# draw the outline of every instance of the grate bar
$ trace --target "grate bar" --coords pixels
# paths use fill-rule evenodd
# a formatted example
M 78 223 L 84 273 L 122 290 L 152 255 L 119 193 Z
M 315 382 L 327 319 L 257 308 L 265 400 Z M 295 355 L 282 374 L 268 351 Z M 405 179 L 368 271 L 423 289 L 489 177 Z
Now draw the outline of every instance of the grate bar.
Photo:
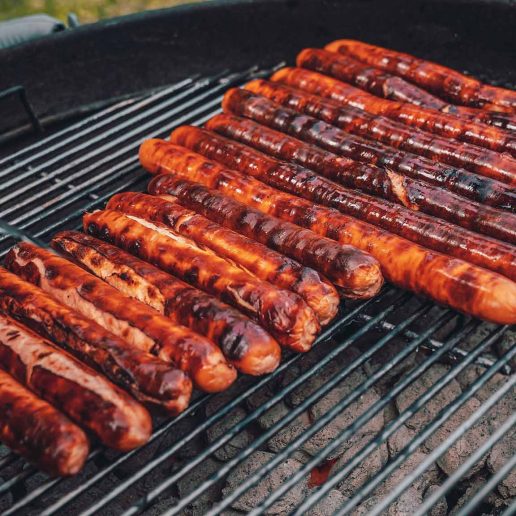
M 383 429 L 378 438 L 380 444 L 384 442 L 435 395 L 470 364 L 474 362 L 475 357 L 479 355 L 501 335 L 501 330 L 495 330 L 491 337 L 484 339 L 466 358 L 438 380 L 435 384 L 416 400 L 402 413 L 393 421 Z M 337 472 L 318 490 L 306 500 L 298 509 L 296 514 L 302 514 L 302 511 L 314 505 L 330 490 L 340 482 L 363 460 L 377 447 L 369 445 L 365 447 L 350 461 Z M 475 329 L 471 322 L 459 331 L 446 343 L 447 348 L 453 346 L 466 335 Z M 392 401 L 409 384 L 406 377 L 399 385 L 400 389 L 395 387 L 395 392 L 388 394 Z M 426 365 L 426 361 L 411 372 L 409 376 L 420 377 L 428 367 L 422 368 Z M 404 460 L 403 450 L 396 458 L 398 467 Z M 438 355 L 437 360 L 446 351 L 442 348 L 434 355 Z M 410 444 L 417 447 L 424 439 L 415 444 L 413 439 Z M 361 498 L 370 493 L 373 489 L 369 489 Z M 450 410 L 448 416 L 454 413 Z M 385 475 L 380 481 L 384 479 L 389 475 Z
M 128 479 L 83 513 L 83 515 L 90 515 L 94 514 L 122 492 L 128 488 L 145 475 L 155 468 L 179 449 L 179 444 L 183 445 L 190 441 L 195 435 L 208 428 L 222 417 L 221 412 L 225 415 L 243 401 L 278 376 L 285 370 L 301 359 L 303 355 L 299 354 L 284 362 L 272 373 L 258 382 L 227 405 L 220 411 L 211 416 L 189 434 L 188 438 L 183 438 L 184 443 L 178 442 L 161 456 L 148 463 L 135 475 Z M 289 392 L 285 388 L 285 392 L 281 392 L 232 428 L 208 448 L 209 452 L 205 450 L 193 460 L 198 464 L 200 455 L 202 460 L 224 444 L 251 422 L 251 415 L 255 419 L 268 410 Z M 324 332 L 316 341 L 313 346 L 319 345 L 336 333 L 367 306 L 373 304 L 374 300 L 368 300 L 362 305 L 351 311 Z M 386 288 L 379 297 L 384 298 L 395 290 Z M 329 362 L 336 353 L 334 349 L 325 359 L 325 363 Z M 176 474 L 172 478 L 181 478 L 184 468 L 192 469 L 191 463 L 181 470 L 181 475 Z M 145 498 L 145 505 L 148 505 L 150 494 Z M 305 380 L 309 375 L 304 374 L 301 381 Z M 227 439 L 228 432 L 233 432 L 232 436 Z
M 514 413 L 478 448 L 454 471 L 438 489 L 433 492 L 416 511 L 415 516 L 424 516 L 438 500 L 448 492 L 468 471 L 490 449 L 507 433 L 516 425 L 516 413 Z M 513 466 L 516 466 L 516 454 L 494 475 L 495 479 L 494 486 L 510 472 Z M 483 487 L 484 492 L 479 499 L 479 503 L 492 489 L 492 485 L 491 487 L 486 483 Z
M 378 516 L 406 489 L 410 486 L 414 478 L 418 477 L 433 463 L 454 443 L 480 419 L 484 415 L 511 389 L 516 385 L 516 374 L 496 392 L 485 401 L 477 410 L 477 411 L 464 422 L 451 434 L 447 438 L 447 440 L 429 454 L 427 458 L 418 465 L 413 472 L 411 477 L 406 477 L 369 513 L 373 516 Z M 479 382 L 478 380 L 469 387 L 465 393 L 456 399 L 462 401 L 455 406 L 455 409 L 472 396 L 484 382 Z M 426 438 L 439 426 L 433 423 L 425 430 Z M 499 368 L 497 363 L 492 368 L 482 375 L 493 376 Z M 346 505 L 353 506 L 355 497 Z M 440 414 L 436 423 L 442 422 L 442 415 Z M 512 356 L 516 355 L 516 349 Z M 345 514 L 343 508 L 341 514 Z M 455 401 L 450 405 L 455 404 Z

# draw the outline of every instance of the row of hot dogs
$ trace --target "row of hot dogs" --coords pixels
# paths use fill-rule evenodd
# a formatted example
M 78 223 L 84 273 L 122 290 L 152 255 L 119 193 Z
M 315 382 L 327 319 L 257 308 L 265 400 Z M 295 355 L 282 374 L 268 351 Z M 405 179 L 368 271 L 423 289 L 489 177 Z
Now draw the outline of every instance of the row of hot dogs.
M 222 114 L 210 119 L 205 128 L 179 127 L 168 140 L 147 140 L 140 147 L 140 163 L 153 175 L 146 194 L 126 192 L 114 196 L 103 210 L 83 215 L 83 232 L 65 231 L 52 238 L 54 252 L 21 242 L 8 253 L 0 279 L 0 439 L 50 474 L 67 475 L 80 471 L 89 451 L 88 433 L 107 446 L 126 452 L 147 442 L 153 425 L 147 408 L 172 415 L 187 408 L 193 387 L 209 392 L 221 392 L 233 383 L 238 373 L 261 375 L 273 371 L 280 362 L 282 348 L 301 352 L 309 350 L 320 330 L 337 315 L 340 298 L 365 299 L 376 295 L 384 279 L 466 313 L 501 324 L 516 323 L 516 219 L 514 202 L 516 181 L 515 94 L 451 75 L 440 78 L 441 67 L 384 50 L 386 55 L 364 44 L 343 41 L 329 45 L 327 50 L 307 49 L 298 56 L 298 68 L 280 70 L 269 81 L 257 80 L 225 94 Z M 446 102 L 420 88 L 418 84 L 442 96 Z

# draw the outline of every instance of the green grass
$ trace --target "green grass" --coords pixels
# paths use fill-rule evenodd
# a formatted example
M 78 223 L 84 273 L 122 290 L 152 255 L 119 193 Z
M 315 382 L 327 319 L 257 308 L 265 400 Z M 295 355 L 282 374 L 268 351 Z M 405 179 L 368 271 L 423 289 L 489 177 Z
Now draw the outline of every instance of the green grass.
M 46 13 L 64 21 L 69 11 L 77 14 L 81 23 L 93 22 L 99 19 L 123 15 L 150 9 L 168 7 L 191 2 L 196 0 L 0 0 L 0 21 L 21 16 L 39 13 Z

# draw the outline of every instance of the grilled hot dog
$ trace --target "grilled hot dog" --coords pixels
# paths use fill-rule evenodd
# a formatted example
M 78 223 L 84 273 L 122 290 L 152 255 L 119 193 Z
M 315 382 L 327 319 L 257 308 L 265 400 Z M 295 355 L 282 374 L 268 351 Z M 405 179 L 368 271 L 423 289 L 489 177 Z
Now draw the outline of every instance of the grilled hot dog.
M 379 141 L 387 145 L 454 166 L 461 167 L 481 175 L 516 186 L 516 160 L 506 155 L 464 143 L 456 142 L 424 132 L 415 128 L 410 129 L 401 124 L 381 116 L 376 116 L 349 106 L 341 106 L 335 102 L 282 84 L 256 79 L 245 85 L 245 89 L 266 97 L 278 103 L 336 126 L 352 134 Z
M 53 237 L 52 245 L 62 253 L 74 260 L 126 295 L 148 304 L 177 323 L 188 327 L 218 344 L 227 357 L 233 357 L 232 363 L 243 373 L 257 375 L 271 372 L 278 366 L 281 352 L 278 343 L 256 323 L 228 305 L 147 263 L 120 249 L 83 233 L 71 231 L 64 231 Z
M 309 349 L 319 328 L 317 320 L 313 312 L 299 296 L 291 292 L 279 289 L 259 279 L 209 250 L 199 246 L 191 240 L 179 235 L 164 225 L 110 210 L 105 210 L 87 214 L 83 218 L 84 230 L 94 236 L 100 237 L 152 263 L 162 269 L 177 276 L 193 285 L 219 297 L 258 321 L 276 337 L 279 342 L 297 351 L 305 351 Z
M 122 390 L 112 384 L 101 375 L 41 337 L 0 313 L 0 367 L 13 376 L 16 380 L 53 405 L 79 424 L 94 433 L 104 445 L 120 450 L 127 451 L 142 445 L 148 440 L 152 427 L 150 416 L 143 406 L 138 403 Z
M 12 249 L 6 259 L 6 266 L 12 271 L 48 292 L 58 300 L 97 322 L 125 340 L 131 345 L 145 352 L 149 352 L 189 373 L 194 381 L 200 388 L 209 392 L 224 390 L 235 380 L 236 372 L 226 361 L 219 348 L 207 339 L 182 326 L 177 325 L 148 306 L 135 300 L 130 301 L 117 290 L 70 262 L 47 251 L 27 243 L 21 243 Z
M 516 92 L 506 89 L 485 84 L 471 77 L 466 76 L 453 69 L 424 60 L 411 55 L 353 40 L 337 40 L 325 46 L 328 51 L 344 53 L 352 56 L 360 61 L 400 76 L 454 102 L 482 108 L 487 105 L 491 109 L 495 106 L 508 109 L 516 114 Z
M 174 415 L 185 409 L 188 405 L 192 388 L 190 380 L 186 374 L 153 356 L 138 349 L 127 346 L 126 342 L 96 323 L 57 301 L 48 294 L 34 285 L 5 270 L 0 268 L 0 310 L 66 349 L 80 360 L 101 371 L 113 382 L 128 391 L 140 401 Z
M 155 139 L 147 142 L 140 156 L 145 167 L 151 172 L 168 172 L 153 179 L 149 185 L 149 191 L 156 194 L 167 194 L 168 174 L 198 182 L 269 214 L 307 228 L 345 244 L 352 244 L 371 253 L 381 264 L 385 277 L 395 284 L 426 295 L 437 301 L 478 317 L 503 324 L 516 322 L 516 284 L 501 275 L 427 249 L 403 238 L 347 216 L 331 208 L 316 205 L 309 201 L 274 189 L 257 180 L 221 166 L 194 153 L 180 153 L 164 145 L 156 145 Z
M 339 287 L 340 293 L 345 297 L 353 299 L 362 299 L 374 296 L 381 289 L 382 279 L 378 264 L 374 258 L 350 246 L 338 244 L 311 231 L 268 215 L 197 183 L 170 175 L 161 182 L 160 192 L 149 190 L 153 194 L 163 194 L 164 198 L 173 197 L 176 202 L 203 215 L 211 220 L 241 233 L 305 264 L 320 271 Z
M 83 467 L 89 451 L 89 442 L 83 431 L 47 402 L 41 399 L 24 387 L 8 374 L 0 369 L 0 441 L 17 453 L 46 473 L 52 476 L 68 476 L 77 474 Z
M 336 290 L 314 270 L 302 266 L 293 260 L 272 250 L 261 244 L 211 221 L 203 216 L 172 202 L 145 194 L 123 193 L 113 197 L 108 204 L 107 208 L 145 219 L 162 223 L 195 242 L 211 249 L 220 256 L 225 257 L 245 268 L 256 276 L 277 286 L 295 292 L 301 296 L 312 309 L 322 324 L 328 323 L 337 313 L 339 300 Z
M 234 142 L 214 133 L 196 127 L 186 127 L 175 130 L 175 142 L 233 169 L 249 174 L 269 185 L 327 206 L 333 207 L 344 213 L 377 226 L 423 245 L 503 274 L 512 279 L 516 279 L 516 249 L 512 246 L 474 233 L 422 213 L 417 213 L 385 200 L 376 198 L 344 187 L 300 166 L 278 161 L 242 144 Z M 516 225 L 511 229 L 516 237 Z

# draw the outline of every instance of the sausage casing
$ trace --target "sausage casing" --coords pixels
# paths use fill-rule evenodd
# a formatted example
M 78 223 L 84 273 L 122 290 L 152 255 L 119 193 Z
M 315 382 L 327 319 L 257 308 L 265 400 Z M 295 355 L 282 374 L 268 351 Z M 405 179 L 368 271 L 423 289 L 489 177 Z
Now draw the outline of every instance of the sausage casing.
M 316 317 L 300 296 L 288 291 L 279 289 L 270 284 L 259 279 L 209 250 L 174 232 L 167 226 L 110 210 L 105 210 L 87 214 L 83 218 L 84 230 L 94 236 L 100 237 L 177 276 L 198 288 L 202 289 L 228 303 L 260 322 L 280 343 L 299 351 L 305 351 L 310 348 L 319 327 Z
M 219 348 L 207 339 L 182 326 L 176 324 L 146 305 L 135 300 L 130 301 L 117 290 L 69 261 L 28 243 L 20 243 L 12 249 L 6 259 L 6 266 L 21 277 L 35 284 L 48 292 L 59 301 L 69 306 L 122 338 L 131 345 L 145 352 L 151 353 L 189 373 L 194 381 L 200 388 L 210 392 L 224 390 L 235 380 L 236 374 L 231 365 L 227 363 Z
M 56 301 L 53 297 L 34 285 L 5 270 L 0 268 L 0 309 L 12 317 L 64 348 L 80 360 L 101 371 L 113 382 L 129 392 L 140 401 L 171 414 L 177 414 L 188 406 L 192 388 L 190 380 L 186 374 L 155 357 L 136 348 L 127 346 L 126 342 L 93 321 L 84 317 L 67 306 Z
M 168 198 L 172 196 L 176 202 L 205 216 L 218 223 L 241 233 L 305 264 L 319 270 L 337 286 L 344 297 L 355 299 L 362 299 L 374 296 L 381 288 L 382 280 L 378 264 L 372 257 L 350 246 L 343 245 L 296 225 L 271 216 L 194 182 L 170 175 L 160 183 L 160 192 L 149 189 L 152 194 L 161 194 Z
M 516 279 L 516 249 L 512 246 L 472 232 L 422 213 L 415 212 L 388 201 L 367 195 L 355 190 L 350 190 L 303 167 L 279 161 L 240 143 L 229 140 L 217 134 L 195 127 L 184 127 L 176 130 L 176 141 L 190 149 L 208 158 L 213 159 L 232 169 L 251 175 L 273 187 L 298 195 L 317 203 L 335 208 L 344 213 L 384 229 L 425 246 L 501 273 L 512 279 Z M 516 236 L 516 225 L 511 229 Z
M 293 291 L 300 295 L 312 309 L 322 324 L 328 323 L 337 313 L 339 302 L 339 297 L 334 287 L 319 275 L 315 270 L 304 267 L 293 260 L 263 245 L 212 221 L 175 203 L 149 195 L 128 192 L 116 195 L 108 203 L 107 208 L 164 224 L 180 234 L 211 249 L 220 256 L 227 258 L 245 268 L 256 276 L 281 288 Z
M 0 367 L 10 374 L 22 384 L 63 412 L 73 420 L 96 435 L 102 443 L 114 449 L 127 451 L 142 445 L 149 439 L 152 428 L 152 423 L 148 412 L 130 396 L 107 380 L 103 376 L 33 332 L 0 313 Z
M 497 209 L 467 199 L 437 186 L 413 179 L 385 169 L 351 160 L 269 128 L 253 121 L 229 114 L 218 114 L 205 124 L 206 128 L 233 140 L 238 141 L 279 159 L 293 162 L 311 169 L 346 186 L 393 201 L 415 211 L 420 211 L 503 241 L 516 243 L 515 226 L 516 215 L 507 211 Z
M 449 99 L 453 102 L 478 107 L 484 107 L 487 103 L 490 108 L 497 106 L 510 109 L 512 113 L 516 113 L 516 92 L 508 89 L 487 85 L 472 77 L 467 76 L 453 69 L 400 52 L 352 40 L 338 40 L 328 44 L 325 48 L 330 51 L 348 54 L 361 61 L 389 72 L 393 73 Z
M 262 96 L 256 95 L 249 91 L 240 89 L 231 89 L 226 92 L 223 102 L 224 111 L 246 117 L 307 142 L 312 143 L 332 152 L 361 162 L 373 164 L 383 168 L 396 171 L 404 175 L 442 186 L 458 194 L 481 202 L 485 198 L 497 198 L 499 205 L 513 210 L 516 203 L 516 193 L 509 185 L 460 169 L 455 168 L 409 153 L 390 148 L 378 142 L 351 135 L 334 126 L 304 114 L 299 114 L 293 110 L 281 106 Z
M 246 84 L 245 89 L 264 96 L 278 103 L 302 113 L 312 116 L 338 127 L 349 133 L 379 141 L 383 144 L 471 171 L 476 173 L 513 186 L 516 186 L 516 160 L 509 156 L 465 143 L 450 140 L 424 132 L 416 128 L 411 129 L 399 123 L 382 116 L 376 116 L 353 107 L 339 105 L 337 102 L 278 83 L 258 79 Z
M 264 374 L 272 371 L 278 366 L 281 353 L 278 343 L 256 323 L 233 308 L 204 292 L 197 289 L 120 249 L 88 235 L 73 231 L 65 231 L 53 236 L 52 245 L 66 256 L 70 257 L 88 270 L 125 294 L 149 305 L 175 322 L 185 326 L 217 343 L 227 357 L 234 357 L 232 363 L 243 373 L 255 375 Z
M 0 441 L 44 472 L 52 476 L 68 476 L 76 474 L 82 469 L 89 452 L 89 442 L 84 432 L 50 404 L 40 398 L 24 387 L 8 374 L 0 369 Z
M 343 214 L 334 209 L 318 205 L 293 195 L 276 190 L 255 179 L 224 167 L 193 153 L 189 153 L 186 160 L 185 155 L 162 145 L 147 154 L 153 157 L 153 163 L 146 163 L 151 172 L 160 171 L 166 173 L 154 178 L 149 185 L 149 192 L 165 195 L 169 174 L 195 181 L 269 214 L 307 228 L 345 244 L 351 244 L 372 254 L 380 263 L 386 279 L 399 286 L 428 296 L 439 302 L 466 313 L 497 323 L 510 324 L 516 322 L 516 284 L 503 276 L 460 260 L 432 251 L 398 236 Z
M 512 154 L 516 153 L 516 140 L 511 132 L 481 123 L 469 121 L 430 109 L 426 109 L 419 122 L 412 118 L 412 123 L 422 124 L 438 128 L 451 136 L 499 151 L 506 151 Z M 346 82 L 345 75 L 340 73 L 339 64 L 335 62 L 335 54 L 328 52 L 315 50 L 305 53 L 302 60 L 298 57 L 298 66 L 331 76 Z M 422 106 L 417 106 L 402 102 L 395 102 L 396 106 L 403 106 L 407 107 L 403 112 L 404 116 L 417 117 L 414 113 L 421 113 Z M 435 117 L 426 117 L 429 111 L 434 113 Z M 411 110 L 412 106 L 418 110 Z

